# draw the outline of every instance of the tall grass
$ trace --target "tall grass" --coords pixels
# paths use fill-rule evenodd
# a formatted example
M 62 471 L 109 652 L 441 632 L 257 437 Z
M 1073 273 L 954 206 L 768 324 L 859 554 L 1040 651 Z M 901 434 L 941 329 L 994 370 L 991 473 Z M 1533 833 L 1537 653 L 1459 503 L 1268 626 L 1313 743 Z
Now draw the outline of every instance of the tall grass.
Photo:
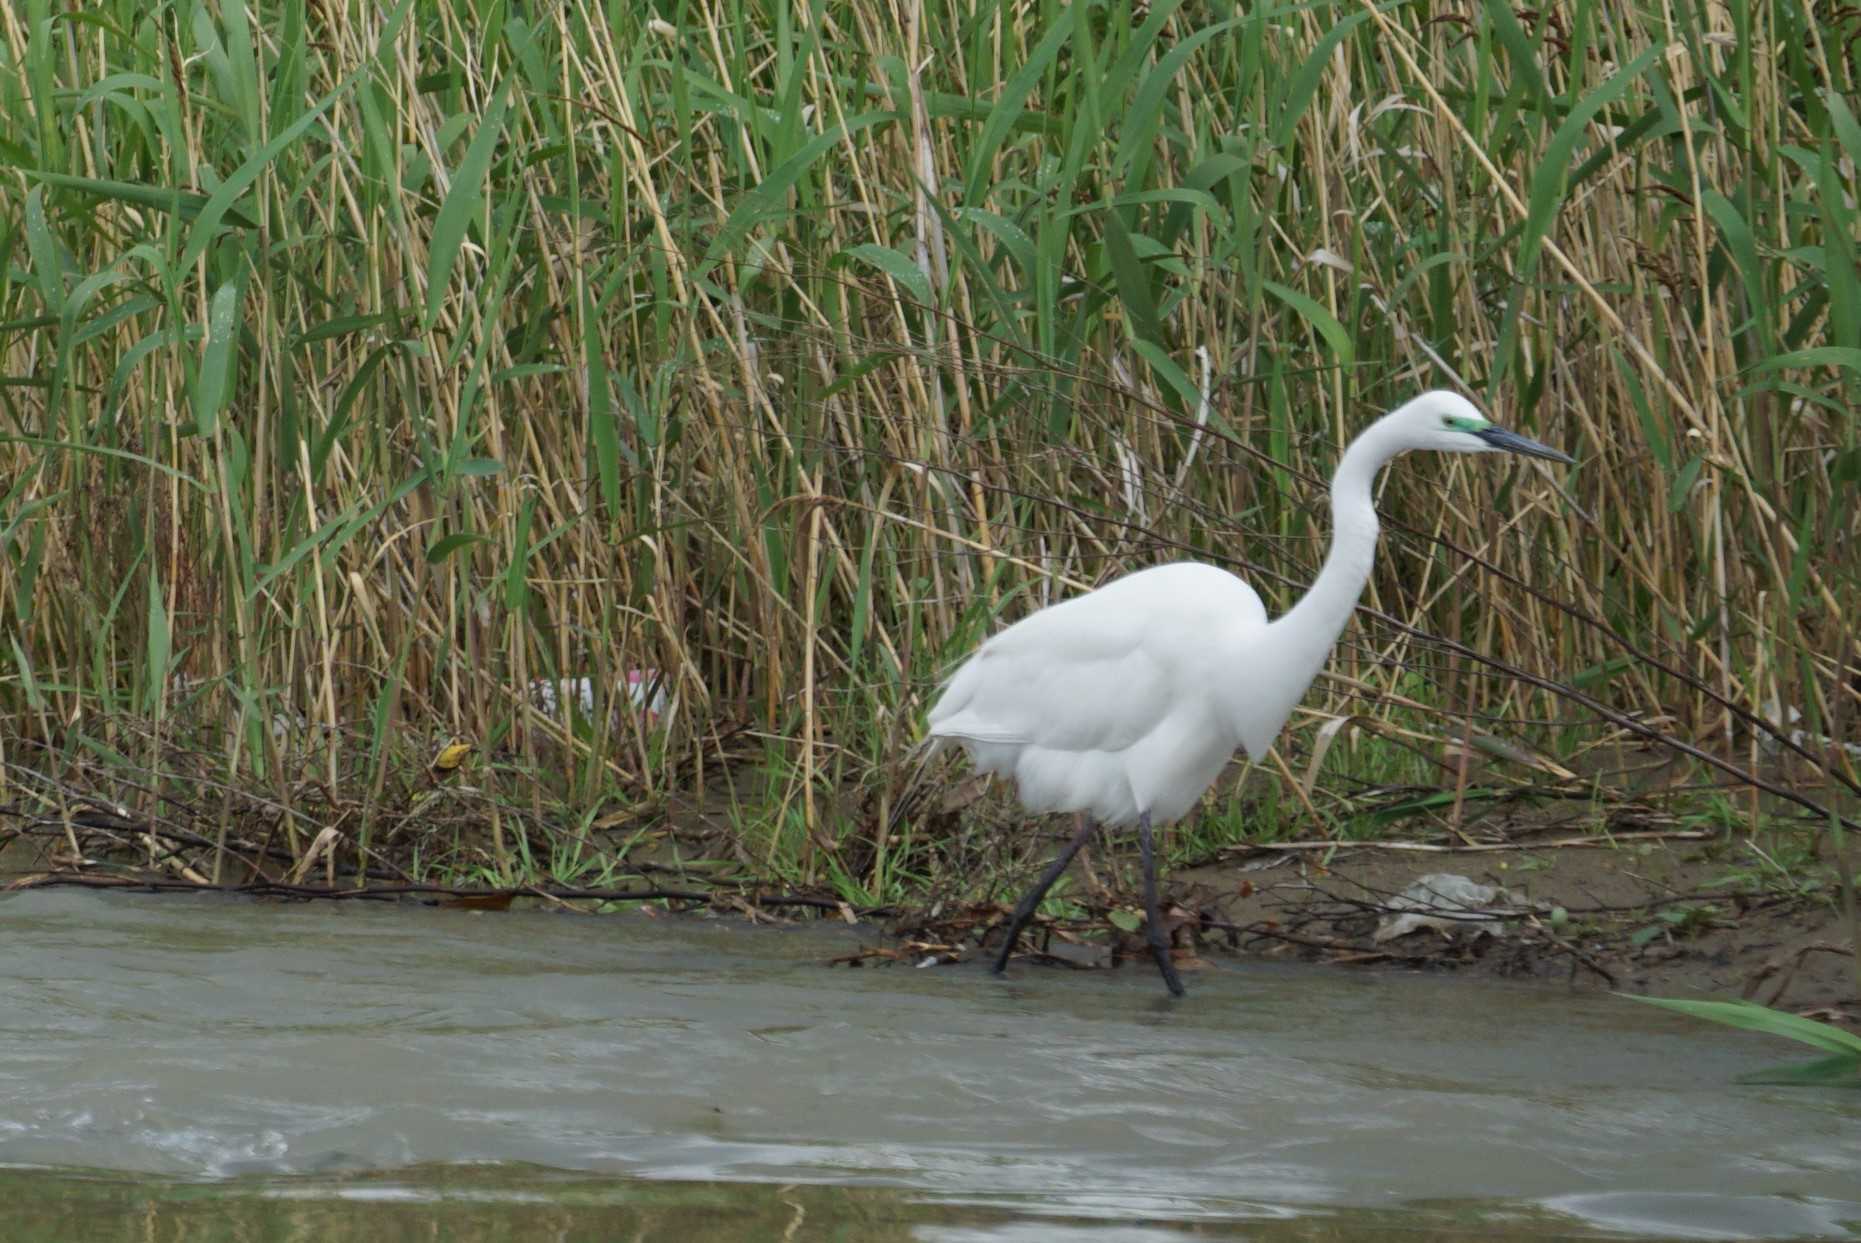
M 408 774 L 451 734 L 478 741 L 476 859 L 508 876 L 551 823 L 572 836 L 611 798 L 733 794 L 744 856 L 858 892 L 912 879 L 882 816 L 889 771 L 945 662 L 1005 618 L 1131 566 L 1191 554 L 1243 569 L 1280 608 L 1312 577 L 1326 538 L 1322 481 L 1343 442 L 1374 413 L 1427 386 L 1455 386 L 1582 460 L 1567 476 L 1426 461 L 1391 472 L 1380 501 L 1391 527 L 1361 627 L 1284 746 L 1331 749 L 1316 793 L 1368 730 L 1313 731 L 1347 712 L 1429 747 L 1405 714 L 1427 708 L 1445 740 L 1477 733 L 1570 756 L 1638 722 L 1754 765 L 1767 721 L 1835 740 L 1854 733 L 1861 531 L 1858 15 L 1795 1 L 1502 4 L 810 4 L 757 0 L 527 7 L 494 0 L 22 3 L 0 10 L 0 799 L 57 818 L 87 796 L 214 838 L 258 815 L 300 859 L 322 826 L 342 831 L 344 867 L 396 840 L 447 853 L 446 791 Z M 627 675 L 661 670 L 678 705 L 668 718 L 631 709 Z M 589 712 L 545 711 L 529 687 L 589 679 Z M 1616 723 L 1507 670 L 1579 689 Z M 1832 751 L 1825 785 L 1855 789 L 1854 762 Z M 751 790 L 736 763 L 747 739 L 765 763 Z

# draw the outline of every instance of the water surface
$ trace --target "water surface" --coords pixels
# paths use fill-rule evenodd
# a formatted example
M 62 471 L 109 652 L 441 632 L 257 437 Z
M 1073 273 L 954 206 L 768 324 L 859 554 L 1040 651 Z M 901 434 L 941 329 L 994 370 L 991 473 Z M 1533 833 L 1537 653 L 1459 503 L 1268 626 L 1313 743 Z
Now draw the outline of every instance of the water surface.
M 1483 1238 L 1861 1236 L 1861 1102 L 1855 1095 L 1730 1085 L 1737 1073 L 1791 1058 L 1791 1047 L 1606 998 L 1444 979 L 1228 962 L 1190 976 L 1188 1000 L 1170 1002 L 1153 972 L 1017 968 L 1005 982 L 976 969 L 828 968 L 823 963 L 877 933 L 815 927 L 781 931 L 695 917 L 492 914 L 366 904 L 273 905 L 210 897 L 142 897 L 30 890 L 0 900 L 0 1187 L 11 1238 L 73 1238 L 58 1223 L 110 1219 L 123 1238 L 416 1238 L 627 1237 L 1001 1240 L 1340 1239 L 1455 1233 Z

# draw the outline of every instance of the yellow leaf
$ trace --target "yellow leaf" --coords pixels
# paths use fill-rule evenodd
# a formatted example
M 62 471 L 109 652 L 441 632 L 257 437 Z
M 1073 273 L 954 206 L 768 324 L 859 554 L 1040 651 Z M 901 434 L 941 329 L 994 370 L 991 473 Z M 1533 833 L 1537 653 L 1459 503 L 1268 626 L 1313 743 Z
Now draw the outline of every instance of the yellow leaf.
M 431 766 L 435 772 L 449 772 L 457 768 L 473 749 L 473 745 L 469 740 L 456 738 L 440 750 L 433 760 Z

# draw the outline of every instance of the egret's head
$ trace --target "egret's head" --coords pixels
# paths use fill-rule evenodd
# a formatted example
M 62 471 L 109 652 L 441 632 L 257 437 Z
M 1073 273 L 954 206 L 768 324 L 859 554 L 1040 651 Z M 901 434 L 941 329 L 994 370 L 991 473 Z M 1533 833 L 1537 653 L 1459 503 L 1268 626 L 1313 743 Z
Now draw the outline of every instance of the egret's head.
M 1388 417 L 1397 427 L 1406 447 L 1451 452 L 1478 452 L 1505 451 L 1572 464 L 1574 459 L 1559 450 L 1500 427 L 1489 420 L 1467 399 L 1449 391 L 1433 391 L 1420 395 Z

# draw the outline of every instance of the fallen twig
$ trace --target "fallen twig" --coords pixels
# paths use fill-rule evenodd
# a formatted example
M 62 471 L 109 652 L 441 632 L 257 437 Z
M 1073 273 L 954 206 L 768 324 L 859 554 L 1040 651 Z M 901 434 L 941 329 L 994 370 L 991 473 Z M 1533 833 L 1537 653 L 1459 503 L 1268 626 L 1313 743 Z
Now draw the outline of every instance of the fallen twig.
M 1448 844 L 1380 840 L 1372 841 L 1313 841 L 1237 845 L 1223 850 L 1222 856 L 1244 855 L 1256 852 L 1295 852 L 1345 850 L 1385 850 L 1401 852 L 1453 854 L 1569 848 L 1606 848 L 1625 841 L 1706 840 L 1716 836 L 1714 832 L 1698 830 L 1672 830 L 1588 835 L 1539 841 Z
M 1828 942 L 1816 941 L 1783 952 L 1764 963 L 1747 981 L 1741 994 L 1744 999 L 1752 1000 L 1765 980 L 1781 971 L 1782 977 L 1766 1001 L 1760 1003 L 1769 1006 L 1776 1006 L 1792 982 L 1797 971 L 1809 954 L 1821 952 L 1842 956 L 1854 956 L 1854 949 Z
M 1570 956 L 1573 962 L 1572 975 L 1574 983 L 1575 964 L 1580 964 L 1604 980 L 1610 989 L 1619 988 L 1617 977 L 1600 963 L 1595 957 L 1551 931 L 1541 923 L 1534 921 L 1534 930 L 1550 944 Z
M 144 876 L 46 873 L 23 877 L 6 886 L 10 889 L 69 887 L 141 890 L 151 892 L 216 892 L 239 896 L 339 900 L 385 900 L 413 896 L 477 899 L 532 897 L 556 901 L 679 901 L 741 909 L 740 903 L 771 907 L 803 907 L 838 913 L 845 904 L 837 900 L 800 895 L 752 895 L 734 890 L 705 891 L 662 889 L 614 890 L 532 885 L 503 889 L 413 883 L 348 887 L 298 884 L 265 880 L 218 886 Z M 892 907 L 852 908 L 860 919 L 885 919 L 897 914 Z

